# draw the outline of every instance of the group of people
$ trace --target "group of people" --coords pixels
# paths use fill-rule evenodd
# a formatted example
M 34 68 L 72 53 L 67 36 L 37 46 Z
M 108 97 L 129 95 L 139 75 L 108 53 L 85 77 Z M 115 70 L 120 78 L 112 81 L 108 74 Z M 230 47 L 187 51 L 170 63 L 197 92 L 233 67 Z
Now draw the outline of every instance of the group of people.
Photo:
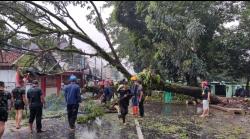
M 16 121 L 16 129 L 20 129 L 21 127 L 21 123 L 23 112 L 23 110 L 29 107 L 30 112 L 29 119 L 29 127 L 31 134 L 33 131 L 33 123 L 36 118 L 36 125 L 37 133 L 45 132 L 42 129 L 41 118 L 42 120 L 42 109 L 45 103 L 43 95 L 41 90 L 38 86 L 38 82 L 39 81 L 35 80 L 32 83 L 32 88 L 30 88 L 27 92 L 27 98 L 26 96 L 24 87 L 24 83 L 22 81 L 13 89 L 11 93 L 5 91 L 5 83 L 1 81 L 0 82 L 0 138 L 1 138 L 4 132 L 5 128 L 5 123 L 8 119 L 8 114 L 10 110 L 14 107 L 16 113 L 15 117 Z
M 119 97 L 119 101 L 120 113 L 119 118 L 122 118 L 123 123 L 126 124 L 126 116 L 128 113 L 128 108 L 130 101 L 131 98 L 132 102 L 132 107 L 133 115 L 137 117 L 138 116 L 143 117 L 144 115 L 144 105 L 143 107 L 144 99 L 143 88 L 140 81 L 138 80 L 136 76 L 131 77 L 132 85 L 129 89 L 128 84 L 128 82 L 124 81 L 126 80 L 121 81 L 120 85 L 117 90 L 118 94 L 120 95 Z
M 10 110 L 14 107 L 16 112 L 16 117 L 15 115 L 16 123 L 16 129 L 20 129 L 21 127 L 21 123 L 23 112 L 24 109 L 29 108 L 30 112 L 29 119 L 29 129 L 32 134 L 33 132 L 33 123 L 35 119 L 36 121 L 36 129 L 37 133 L 45 132 L 42 128 L 42 122 L 41 124 L 42 117 L 42 113 L 43 109 L 45 106 L 45 101 L 44 96 L 37 80 L 33 80 L 32 82 L 32 86 L 27 92 L 27 97 L 25 91 L 24 82 L 20 81 L 14 89 L 10 93 L 6 91 L 5 90 L 5 83 L 1 81 L 0 82 L 0 138 L 1 138 L 4 132 L 5 128 L 5 124 L 8 119 L 8 115 Z M 64 87 L 64 92 L 65 100 L 67 104 L 67 109 L 69 126 L 71 131 L 75 130 L 75 124 L 77 117 L 78 110 L 79 104 L 81 101 L 80 91 L 80 87 L 77 83 L 77 79 L 75 75 L 71 75 L 69 79 L 70 83 Z

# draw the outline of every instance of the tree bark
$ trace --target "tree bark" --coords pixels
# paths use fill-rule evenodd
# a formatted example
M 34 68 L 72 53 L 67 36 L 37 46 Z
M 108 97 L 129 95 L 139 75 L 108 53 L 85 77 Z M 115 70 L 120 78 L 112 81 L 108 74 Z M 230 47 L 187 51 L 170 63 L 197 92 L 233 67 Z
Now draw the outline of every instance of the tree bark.
M 250 91 L 249 90 L 249 84 L 250 76 L 247 76 L 246 86 L 246 90 Z
M 156 83 L 156 82 L 152 85 L 153 87 L 152 89 L 156 90 L 169 91 L 175 93 L 191 96 L 197 99 L 202 99 L 202 89 L 200 87 L 196 87 L 180 85 L 172 83 L 166 83 L 163 81 L 159 82 L 161 83 Z M 216 104 L 221 102 L 221 101 L 218 97 L 214 96 L 211 96 L 211 103 Z
M 198 87 L 198 83 L 197 78 L 196 76 L 191 76 L 193 75 L 186 74 L 185 77 L 186 77 L 187 85 L 190 86 L 194 86 Z

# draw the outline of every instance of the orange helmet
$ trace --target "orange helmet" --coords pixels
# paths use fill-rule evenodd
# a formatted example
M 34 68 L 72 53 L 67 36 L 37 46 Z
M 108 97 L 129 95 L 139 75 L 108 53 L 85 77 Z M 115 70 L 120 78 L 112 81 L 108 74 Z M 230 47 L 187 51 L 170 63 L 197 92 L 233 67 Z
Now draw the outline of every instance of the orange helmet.
M 138 79 L 135 75 L 131 77 L 130 80 L 134 81 L 138 80 Z

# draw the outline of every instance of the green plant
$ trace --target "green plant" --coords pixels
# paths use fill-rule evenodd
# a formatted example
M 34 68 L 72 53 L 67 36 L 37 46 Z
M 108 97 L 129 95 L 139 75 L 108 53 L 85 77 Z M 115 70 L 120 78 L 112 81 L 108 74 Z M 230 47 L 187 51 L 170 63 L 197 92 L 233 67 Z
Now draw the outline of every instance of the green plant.
M 88 114 L 82 116 L 78 116 L 77 121 L 78 124 L 83 124 L 91 120 L 93 120 L 97 117 L 102 116 L 104 113 L 103 109 L 101 107 L 96 105 L 93 101 L 87 101 L 85 105 L 84 111 Z
M 186 100 L 193 100 L 193 97 L 187 96 L 188 95 L 179 94 L 175 93 L 173 97 L 174 104 L 175 103 L 185 103 Z
M 65 108 L 65 102 L 63 94 L 61 94 L 58 96 L 55 95 L 57 94 L 53 94 L 47 97 L 46 98 L 46 106 L 48 111 L 56 111 L 61 110 Z

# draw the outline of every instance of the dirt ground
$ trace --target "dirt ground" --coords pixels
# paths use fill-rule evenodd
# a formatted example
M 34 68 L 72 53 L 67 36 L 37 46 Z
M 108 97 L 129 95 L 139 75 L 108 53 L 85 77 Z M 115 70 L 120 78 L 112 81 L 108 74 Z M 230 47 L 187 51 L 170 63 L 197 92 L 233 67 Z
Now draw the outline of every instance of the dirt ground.
M 212 139 L 237 139 L 239 138 L 246 139 L 250 138 L 250 119 L 250 115 L 234 115 L 212 109 L 209 117 L 204 119 L 199 117 L 199 113 L 201 109 L 194 106 L 166 104 L 158 103 L 145 103 L 145 118 L 138 118 L 144 139 L 165 139 L 172 138 L 183 139 L 188 138 L 193 139 L 197 138 Z M 3 139 L 43 139 L 137 139 L 138 137 L 133 116 L 129 114 L 127 118 L 127 124 L 125 127 L 118 118 L 116 113 L 111 114 L 106 114 L 101 118 L 97 118 L 95 121 L 80 125 L 78 123 L 75 133 L 69 132 L 67 120 L 64 115 L 62 118 L 42 119 L 43 129 L 48 131 L 40 134 L 34 133 L 31 135 L 28 131 L 27 120 L 22 121 L 22 128 L 18 130 L 15 129 L 14 120 L 9 120 L 6 125 L 7 128 L 4 134 Z

